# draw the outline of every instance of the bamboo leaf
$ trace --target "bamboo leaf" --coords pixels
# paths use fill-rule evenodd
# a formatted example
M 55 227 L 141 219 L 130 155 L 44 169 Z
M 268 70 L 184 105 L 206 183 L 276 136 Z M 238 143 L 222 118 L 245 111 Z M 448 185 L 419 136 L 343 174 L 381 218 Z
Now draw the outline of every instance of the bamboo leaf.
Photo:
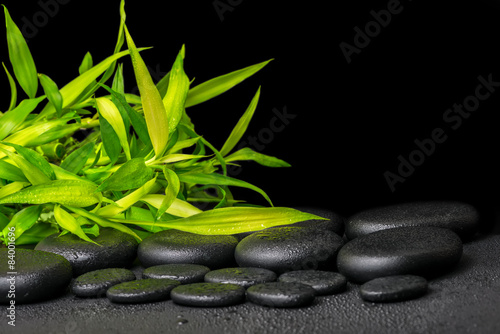
M 230 155 L 225 158 L 226 163 L 237 161 L 244 161 L 251 160 L 256 162 L 264 166 L 269 167 L 290 167 L 290 164 L 278 158 L 266 155 L 256 152 L 250 148 L 246 147 Z
M 80 225 L 73 216 L 66 211 L 59 206 L 61 205 L 56 205 L 54 209 L 54 216 L 59 226 L 68 231 L 76 235 L 85 241 L 99 245 L 99 244 L 89 238 L 82 229 Z
M 8 238 L 7 237 L 10 227 L 15 227 L 15 237 L 16 241 L 23 233 L 33 227 L 33 226 L 37 221 L 42 211 L 42 206 L 36 205 L 34 206 L 27 207 L 16 213 L 12 218 L 10 222 L 2 231 L 4 238 Z
M 127 158 L 127 161 L 131 159 L 129 143 L 128 144 L 127 132 L 123 120 L 122 116 L 120 112 L 114 103 L 110 100 L 106 98 L 102 97 L 96 99 L 96 105 L 99 111 L 99 115 L 103 117 L 111 126 L 117 135 L 121 145 Z
M 169 128 L 168 117 L 161 97 L 142 58 L 137 50 L 128 30 L 125 24 L 125 32 L 127 43 L 129 48 L 136 79 L 141 96 L 142 104 L 149 135 L 157 158 L 162 157 L 167 147 L 169 135 Z
M 15 108 L 15 107 L 17 103 L 17 87 L 15 82 L 13 78 L 3 62 L 2 63 L 2 64 L 6 73 L 9 83 L 11 91 L 11 101 L 8 110 L 9 111 Z
M 99 120 L 100 126 L 100 130 L 101 138 L 106 155 L 108 156 L 112 164 L 116 163 L 122 150 L 122 147 L 118 136 L 111 125 L 104 117 L 100 117 Z
M 39 222 L 37 222 L 28 230 L 23 233 L 16 241 L 16 245 L 23 245 L 36 244 L 40 241 L 53 234 L 59 232 L 58 228 L 54 224 L 50 224 Z
M 45 183 L 50 181 L 50 178 L 39 169 L 32 164 L 21 156 L 4 149 L 0 147 L 0 151 L 7 155 L 21 170 L 30 183 L 34 185 L 41 184 Z M 35 204 L 37 203 L 32 203 Z
M 49 101 L 54 107 L 59 118 L 62 114 L 63 98 L 59 90 L 57 85 L 51 78 L 44 74 L 38 74 L 39 79 L 45 93 Z
M 93 67 L 93 60 L 91 55 L 89 51 L 85 55 L 83 60 L 79 68 L 79 73 L 80 75 L 88 71 L 89 70 Z
M 146 165 L 143 158 L 135 158 L 128 161 L 124 164 L 98 187 L 97 191 L 123 191 L 138 188 L 142 186 L 147 182 L 153 178 L 153 170 Z
M 16 108 L 5 113 L 0 119 L 0 140 L 3 140 L 7 136 L 20 125 L 23 123 L 26 118 L 39 104 L 46 97 L 44 96 L 38 98 L 32 99 L 23 100 Z
M 180 182 L 178 177 L 176 173 L 172 170 L 165 167 L 163 170 L 165 177 L 168 183 L 167 187 L 165 190 L 165 197 L 162 202 L 157 212 L 155 219 L 156 220 L 164 214 L 176 199 L 180 189 Z
M 165 211 L 172 215 L 180 217 L 186 217 L 202 212 L 202 211 L 191 204 L 185 201 L 175 198 L 170 207 Z M 164 200 L 167 195 L 155 194 L 150 194 L 143 197 L 139 200 L 151 205 L 157 209 L 159 209 Z
M 95 146 L 95 142 L 89 142 L 83 146 L 78 149 L 74 151 L 63 160 L 60 166 L 63 169 L 73 174 L 77 174 L 81 171 L 92 154 Z
M 186 108 L 196 105 L 211 99 L 227 91 L 236 85 L 240 83 L 260 70 L 269 63 L 272 59 L 270 60 L 244 68 L 221 76 L 215 78 L 200 84 L 189 90 L 185 105 Z
M 19 191 L 25 187 L 30 185 L 30 183 L 26 182 L 19 181 L 15 181 L 15 182 L 10 183 L 0 188 L 0 199 L 2 199 L 5 197 L 15 193 Z
M 7 32 L 7 38 L 9 53 L 9 57 L 17 80 L 22 88 L 28 96 L 31 99 L 35 98 L 38 88 L 38 83 L 37 72 L 35 64 L 27 43 L 18 27 L 12 19 L 6 7 L 4 5 L 4 9 Z
M 28 181 L 21 170 L 17 167 L 11 164 L 4 161 L 5 160 L 0 160 L 0 177 L 7 180 L 12 181 L 26 182 Z
M 260 86 L 247 109 L 234 128 L 220 151 L 221 156 L 226 156 L 236 145 L 246 131 L 256 109 L 259 100 L 260 94 Z
M 49 178 L 49 180 L 55 180 L 55 174 L 52 168 L 48 162 L 45 158 L 35 151 L 31 149 L 23 147 L 23 146 L 15 144 L 7 143 L 2 143 L 9 146 L 14 147 L 17 152 L 25 159 Z

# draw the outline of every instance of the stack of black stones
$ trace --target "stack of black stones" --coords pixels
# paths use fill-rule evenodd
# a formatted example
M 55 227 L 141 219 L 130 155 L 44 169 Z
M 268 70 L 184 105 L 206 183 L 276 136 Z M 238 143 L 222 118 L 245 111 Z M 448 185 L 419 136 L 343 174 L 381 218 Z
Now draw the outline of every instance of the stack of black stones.
M 417 298 L 427 293 L 428 281 L 454 269 L 462 257 L 463 243 L 473 237 L 478 227 L 479 215 L 475 208 L 465 203 L 440 201 L 408 203 L 367 210 L 345 219 L 331 211 L 305 208 L 297 208 L 329 219 L 308 221 L 280 227 L 275 227 L 252 233 L 223 236 L 204 236 L 173 230 L 168 230 L 151 235 L 138 244 L 134 238 L 117 230 L 104 228 L 98 237 L 93 238 L 100 246 L 88 243 L 71 234 L 48 236 L 33 249 L 18 249 L 16 255 L 16 303 L 29 303 L 54 298 L 70 289 L 73 294 L 82 298 L 107 297 L 112 303 L 137 303 L 156 302 L 170 299 L 176 304 L 200 307 L 226 306 L 246 302 L 273 307 L 297 307 L 310 305 L 317 296 L 341 294 L 349 284 L 358 289 L 360 298 L 369 302 L 394 302 Z M 7 249 L 0 249 L 0 256 L 5 259 L 0 262 L 0 302 L 6 303 L 9 284 Z

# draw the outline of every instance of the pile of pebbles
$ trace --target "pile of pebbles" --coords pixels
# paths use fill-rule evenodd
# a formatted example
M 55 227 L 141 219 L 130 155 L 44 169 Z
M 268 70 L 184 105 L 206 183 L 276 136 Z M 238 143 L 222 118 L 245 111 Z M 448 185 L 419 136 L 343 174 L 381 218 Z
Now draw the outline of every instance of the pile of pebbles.
M 30 303 L 55 298 L 69 289 L 76 296 L 83 298 L 107 297 L 112 303 L 137 303 L 156 302 L 170 299 L 176 304 L 197 307 L 216 307 L 248 302 L 270 307 L 297 307 L 311 305 L 317 296 L 335 295 L 344 292 L 350 282 L 359 292 L 360 299 L 370 302 L 397 302 L 421 297 L 427 293 L 429 280 L 454 270 L 462 257 L 463 243 L 472 238 L 479 225 L 479 214 L 475 208 L 465 203 L 440 201 L 407 203 L 366 210 L 345 219 L 331 211 L 306 208 L 298 209 L 325 217 L 330 220 L 309 221 L 231 236 L 203 236 L 175 230 L 163 231 L 147 237 L 139 244 L 130 236 L 114 229 L 102 228 L 99 237 L 92 238 L 102 246 L 85 242 L 71 234 L 49 236 L 32 249 L 16 249 L 16 303 Z M 9 303 L 7 297 L 12 278 L 9 274 L 7 249 L 0 250 L 0 303 Z M 137 259 L 142 267 L 138 274 L 130 270 Z

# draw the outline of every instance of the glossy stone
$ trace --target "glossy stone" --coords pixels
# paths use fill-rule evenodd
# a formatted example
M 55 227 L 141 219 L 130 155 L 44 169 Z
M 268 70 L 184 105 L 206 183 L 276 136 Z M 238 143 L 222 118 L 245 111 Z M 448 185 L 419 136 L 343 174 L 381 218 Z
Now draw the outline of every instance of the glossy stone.
M 380 277 L 398 275 L 412 274 L 427 277 L 434 277 L 449 271 L 458 263 L 462 256 L 463 246 L 462 242 L 456 233 L 448 229 L 436 227 L 401 227 L 376 232 L 357 238 L 346 243 L 339 252 L 337 259 L 338 270 L 351 281 L 361 283 Z
M 181 285 L 172 290 L 171 297 L 174 303 L 187 306 L 206 307 L 217 307 L 234 305 L 244 302 L 245 298 L 245 288 L 236 284 L 214 283 L 193 283 L 191 284 Z
M 269 307 L 286 308 L 306 306 L 312 303 L 315 298 L 315 291 L 311 286 L 294 282 L 273 282 L 269 283 L 264 283 L 253 286 L 247 289 L 247 300 L 253 303 Z
M 346 277 L 339 273 L 330 271 L 308 270 L 301 270 L 299 271 L 294 271 L 285 273 L 279 276 L 278 281 L 281 282 L 292 282 L 305 284 L 311 286 L 315 291 L 317 295 L 330 295 L 342 292 L 346 289 L 347 283 Z
M 110 268 L 106 269 L 102 269 L 85 273 L 77 277 L 72 284 L 72 291 L 76 296 L 83 297 L 106 297 L 106 291 L 111 287 L 117 284 L 129 281 L 136 280 L 135 274 L 130 270 L 123 268 Z
M 394 302 L 403 301 L 420 297 L 426 293 L 428 289 L 428 283 L 426 279 L 420 276 L 408 275 L 400 275 L 396 276 L 391 276 L 378 278 L 367 282 L 362 285 L 359 290 L 361 298 L 366 301 L 375 302 Z
M 58 234 L 51 235 L 38 243 L 34 249 L 41 250 L 61 255 L 67 259 L 71 264 L 73 268 L 73 274 L 75 277 L 94 270 L 110 268 L 126 268 L 131 266 L 136 257 L 138 244 L 135 238 L 130 235 L 111 228 L 101 228 L 99 237 L 89 237 L 94 241 L 100 245 L 98 245 L 85 241 L 73 234 L 69 233 L 59 237 Z
M 26 249 L 17 248 L 10 252 L 11 257 L 9 257 L 9 249 L 4 248 L 0 250 L 0 304 L 9 304 L 13 299 L 16 304 L 30 303 L 42 301 L 57 297 L 67 289 L 72 277 L 72 271 L 71 264 L 62 256 L 48 252 Z M 9 263 L 13 258 L 14 262 Z
M 107 290 L 106 296 L 114 303 L 144 303 L 162 301 L 168 299 L 173 288 L 179 286 L 180 282 L 168 279 L 142 279 L 122 283 L 115 285 Z
M 238 243 L 238 239 L 234 236 L 202 235 L 185 232 L 172 229 L 156 233 L 144 239 L 139 246 L 138 251 L 138 257 L 141 263 L 145 267 L 149 267 L 164 264 L 182 264 L 182 263 L 203 265 L 213 269 L 234 265 L 234 252 L 235 248 Z
M 463 239 L 467 239 L 471 238 L 478 227 L 479 223 L 479 213 L 474 207 L 466 203 L 449 201 L 430 201 L 426 202 L 412 202 L 375 208 L 360 212 L 348 218 L 346 224 L 346 236 L 351 239 L 381 230 L 397 227 L 420 226 L 433 226 L 446 228 L 450 229 L 456 233 Z
M 203 282 L 205 275 L 211 270 L 207 267 L 202 265 L 190 264 L 167 264 L 163 265 L 159 265 L 150 267 L 145 269 L 142 273 L 142 278 L 166 279 L 164 278 L 178 280 L 182 284 L 194 283 L 199 282 Z
M 239 285 L 245 288 L 247 288 L 253 285 L 261 283 L 276 281 L 277 277 L 276 273 L 267 269 L 261 268 L 238 267 L 234 268 L 225 268 L 211 271 L 206 274 L 204 278 L 205 282 L 218 283 L 229 283 Z

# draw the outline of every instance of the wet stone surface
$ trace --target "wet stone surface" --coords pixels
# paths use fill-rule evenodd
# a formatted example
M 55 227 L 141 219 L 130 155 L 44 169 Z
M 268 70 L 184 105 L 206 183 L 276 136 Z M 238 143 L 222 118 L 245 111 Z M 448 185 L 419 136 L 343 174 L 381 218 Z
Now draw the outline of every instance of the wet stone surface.
M 408 300 L 420 297 L 426 293 L 428 289 L 428 283 L 426 279 L 420 276 L 408 275 L 400 275 L 398 276 L 381 277 L 367 282 L 362 285 L 359 290 L 360 296 L 363 300 L 373 302 L 396 302 Z
M 206 274 L 204 278 L 205 282 L 218 283 L 229 283 L 239 285 L 245 288 L 247 288 L 253 285 L 261 283 L 276 281 L 277 275 L 273 272 L 267 269 L 259 268 L 237 267 L 235 268 L 227 268 L 215 270 L 210 272 Z
M 336 272 L 313 270 L 302 270 L 300 271 L 294 271 L 281 274 L 278 279 L 279 282 L 292 282 L 305 284 L 311 286 L 315 291 L 317 295 L 330 295 L 339 293 L 345 291 L 347 284 L 347 278 L 341 274 Z
M 173 288 L 179 286 L 180 282 L 168 279 L 141 279 L 118 284 L 108 289 L 106 295 L 108 299 L 115 303 L 144 303 L 162 301 L 168 299 Z
M 94 270 L 110 268 L 126 268 L 131 266 L 136 257 L 138 244 L 135 238 L 127 234 L 112 228 L 101 228 L 99 237 L 91 237 L 98 245 L 84 241 L 74 234 L 69 233 L 59 237 L 57 233 L 44 239 L 37 244 L 35 249 L 58 254 L 64 257 L 70 262 L 73 269 L 73 274 L 75 277 Z
M 106 269 L 102 269 L 86 273 L 79 276 L 73 282 L 71 289 L 74 294 L 79 297 L 105 297 L 108 289 L 113 286 L 120 283 L 136 280 L 136 275 L 130 270 L 122 268 L 110 268 Z
M 268 307 L 285 308 L 299 307 L 311 304 L 314 300 L 316 295 L 315 291 L 311 286 L 294 282 L 271 282 L 269 283 L 264 283 L 255 285 L 247 289 L 247 300 L 253 303 Z
M 72 271 L 71 264 L 64 257 L 57 254 L 34 250 L 17 248 L 14 253 L 15 255 L 14 259 L 15 263 L 13 267 L 9 267 L 9 250 L 5 248 L 0 249 L 0 304 L 8 304 L 12 299 L 17 304 L 29 303 L 42 301 L 57 297 L 67 289 L 72 277 Z M 14 294 L 9 297 L 9 291 Z
M 457 234 L 448 229 L 436 227 L 401 227 L 376 232 L 357 238 L 346 243 L 339 252 L 337 260 L 338 270 L 352 282 L 362 283 L 379 277 L 410 274 L 430 278 L 438 276 L 452 270 L 462 257 L 463 245 Z
M 173 279 L 178 281 L 182 284 L 194 283 L 199 282 L 203 282 L 205 275 L 211 270 L 207 267 L 202 265 L 190 264 L 167 264 L 163 265 L 159 265 L 150 267 L 146 269 L 142 272 L 142 278 L 165 279 Z
M 472 206 L 465 203 L 449 201 L 429 201 L 427 202 L 413 202 L 374 208 L 357 213 L 347 219 L 345 232 L 348 239 L 353 239 L 357 237 L 381 230 L 397 227 L 420 226 L 433 226 L 447 228 L 452 230 L 464 239 L 469 239 L 478 228 L 480 216 L 477 210 Z
M 172 229 L 156 233 L 144 239 L 139 246 L 138 251 L 138 257 L 142 265 L 147 268 L 153 266 L 164 264 L 197 264 L 206 266 L 213 269 L 234 265 L 234 251 L 239 239 L 233 236 L 202 235 L 179 231 Z
M 173 302 L 180 305 L 200 307 L 217 307 L 235 305 L 245 301 L 245 288 L 236 284 L 214 283 L 206 283 L 193 283 L 179 286 L 172 290 L 171 295 Z

